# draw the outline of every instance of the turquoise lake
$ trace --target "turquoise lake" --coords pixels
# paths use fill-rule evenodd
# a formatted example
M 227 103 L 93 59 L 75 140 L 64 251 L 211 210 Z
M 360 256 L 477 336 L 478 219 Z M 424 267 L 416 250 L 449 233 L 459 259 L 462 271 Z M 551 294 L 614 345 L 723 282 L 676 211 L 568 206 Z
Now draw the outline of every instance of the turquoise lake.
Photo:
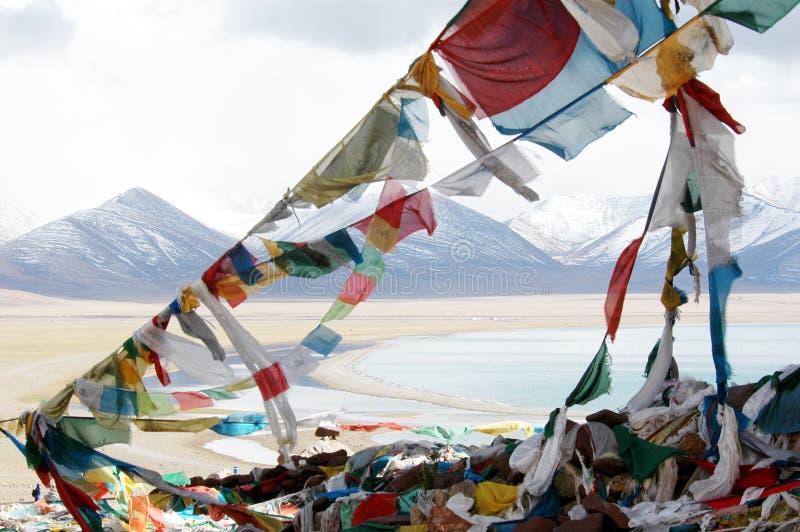
M 496 332 L 464 333 L 441 336 L 407 337 L 396 339 L 387 347 L 376 351 L 355 366 L 356 371 L 393 383 L 463 397 L 486 400 L 526 407 L 554 408 L 562 404 L 599 348 L 605 329 L 600 327 L 548 328 Z M 771 324 L 729 324 L 727 332 L 728 357 L 733 370 L 735 383 L 752 382 L 789 364 L 799 362 L 800 325 L 775 323 Z M 648 353 L 662 334 L 659 325 L 620 328 L 616 342 L 608 344 L 612 359 L 612 394 L 600 397 L 588 405 L 574 407 L 575 411 L 591 412 L 603 408 L 615 409 L 623 406 L 644 382 L 643 372 Z M 707 325 L 684 325 L 678 322 L 673 331 L 675 342 L 674 353 L 682 377 L 690 376 L 710 382 L 715 380 Z

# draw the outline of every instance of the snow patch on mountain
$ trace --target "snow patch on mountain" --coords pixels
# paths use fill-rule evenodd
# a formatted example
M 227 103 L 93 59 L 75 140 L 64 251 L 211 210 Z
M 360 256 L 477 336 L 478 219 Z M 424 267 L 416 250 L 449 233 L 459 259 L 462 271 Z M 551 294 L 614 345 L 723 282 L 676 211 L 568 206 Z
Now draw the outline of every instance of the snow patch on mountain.
M 119 295 L 125 297 L 172 291 L 181 283 L 198 277 L 234 240 L 206 226 L 144 189 L 134 188 L 93 209 L 82 210 L 49 223 L 10 241 L 0 244 L 0 286 L 56 295 L 111 297 Z

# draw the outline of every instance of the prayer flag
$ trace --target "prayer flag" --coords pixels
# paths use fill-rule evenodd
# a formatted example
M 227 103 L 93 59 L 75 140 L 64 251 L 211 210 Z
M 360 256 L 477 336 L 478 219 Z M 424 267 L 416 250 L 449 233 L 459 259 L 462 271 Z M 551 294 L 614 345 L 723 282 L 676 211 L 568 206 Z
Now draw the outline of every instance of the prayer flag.
M 704 10 L 704 14 L 715 15 L 732 21 L 761 33 L 765 32 L 792 10 L 800 0 L 719 0 Z
M 414 232 L 424 229 L 431 235 L 436 227 L 436 223 L 430 193 L 426 188 L 406 196 L 405 191 L 398 181 L 391 179 L 387 179 L 379 201 L 379 205 L 373 216 L 357 222 L 353 226 L 367 235 L 367 241 L 383 253 L 390 252 L 396 244 Z
M 662 291 L 661 300 L 662 305 L 669 311 L 674 311 L 681 305 L 689 301 L 684 291 L 674 286 L 673 282 L 675 277 L 689 262 L 689 258 L 685 247 L 681 230 L 673 227 L 671 237 L 671 251 L 667 263 L 665 276 L 665 280 Z
M 257 261 L 256 257 L 245 248 L 241 241 L 227 251 L 210 267 L 202 274 L 202 279 L 212 294 L 217 297 L 219 296 L 216 285 L 218 281 L 236 274 L 243 284 L 250 286 L 256 283 L 261 277 L 263 273 L 253 268 Z M 226 298 L 232 307 L 237 305 L 246 299 L 247 295 L 244 291 L 234 292 L 230 286 Z
M 616 127 L 632 115 L 629 111 L 620 105 L 601 87 L 568 107 L 549 120 L 537 126 L 519 138 L 527 140 L 543 146 L 565 160 L 574 159 L 585 147 Z
M 325 356 L 329 355 L 341 341 L 342 336 L 325 326 L 320 324 L 304 338 L 301 344 L 303 346 Z
M 499 132 L 507 134 L 522 133 L 550 117 L 602 83 L 626 65 L 628 60 L 614 62 L 603 55 L 560 0 L 525 2 L 521 0 L 505 0 L 500 2 L 467 4 L 432 48 L 449 63 L 463 92 L 478 106 L 480 116 L 489 116 Z M 614 7 L 640 33 L 635 52 L 641 53 L 673 31 L 676 27 L 653 2 L 617 0 Z M 602 25 L 595 20 L 594 29 L 607 33 L 608 24 L 621 26 L 619 17 L 609 18 Z M 599 43 L 598 32 L 590 30 L 591 36 Z
M 261 393 L 263 400 L 267 401 L 288 390 L 289 388 L 288 382 L 279 364 L 275 362 L 269 366 L 254 373 L 253 377 Z
M 742 275 L 742 271 L 734 260 L 732 263 L 717 266 L 710 270 L 709 275 L 710 328 L 712 347 L 712 353 L 716 374 L 716 381 L 719 387 L 726 387 L 731 375 L 731 369 L 727 359 L 725 343 L 725 313 L 727 301 L 733 282 Z
M 607 326 L 607 333 L 613 342 L 620 322 L 625 296 L 636 258 L 644 237 L 643 236 L 631 242 L 620 255 L 615 266 L 609 285 L 604 307 Z
M 572 391 L 567 398 L 565 404 L 568 407 L 577 404 L 584 405 L 602 395 L 609 392 L 611 387 L 610 357 L 605 340 L 603 340 L 602 344 L 590 364 L 585 371 L 576 387 Z
M 213 406 L 213 402 L 210 397 L 200 392 L 173 392 L 172 395 L 178 403 L 180 411 L 190 410 L 209 407 Z

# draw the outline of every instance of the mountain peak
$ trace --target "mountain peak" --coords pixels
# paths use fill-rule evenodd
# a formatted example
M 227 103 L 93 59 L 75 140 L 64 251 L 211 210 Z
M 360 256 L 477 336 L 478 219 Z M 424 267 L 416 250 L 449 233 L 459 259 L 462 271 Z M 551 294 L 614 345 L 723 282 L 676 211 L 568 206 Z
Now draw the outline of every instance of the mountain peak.
M 113 207 L 119 205 L 127 207 L 144 208 L 150 207 L 171 208 L 175 208 L 165 200 L 151 192 L 141 187 L 135 187 L 129 189 L 122 193 L 104 202 L 99 208 L 104 209 Z
M 109 200 L 96 208 L 79 211 L 44 225 L 22 236 L 0 244 L 0 286 L 58 295 L 89 297 L 142 297 L 146 294 L 170 294 L 178 284 L 196 275 L 216 259 L 232 242 L 232 238 L 211 229 L 145 189 L 133 188 Z

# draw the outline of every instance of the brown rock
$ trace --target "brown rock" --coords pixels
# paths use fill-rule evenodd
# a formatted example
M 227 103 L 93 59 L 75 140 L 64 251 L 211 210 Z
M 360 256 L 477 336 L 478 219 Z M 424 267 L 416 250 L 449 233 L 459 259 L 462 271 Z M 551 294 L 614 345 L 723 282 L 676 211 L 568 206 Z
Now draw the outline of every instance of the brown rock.
M 420 464 L 398 474 L 389 481 L 384 489 L 389 492 L 402 493 L 408 491 L 421 485 L 420 471 L 424 464 Z
M 320 426 L 318 426 L 315 431 L 315 437 L 319 438 L 328 437 L 334 439 L 340 434 L 340 431 L 332 428 L 328 428 Z
M 447 508 L 443 506 L 435 505 L 432 509 L 427 523 L 429 532 L 466 532 L 472 527 L 471 523 L 463 519 Z
M 448 491 L 441 489 L 437 489 L 430 492 L 432 493 L 431 498 L 432 502 L 436 505 L 445 506 L 447 501 L 449 498 Z
M 676 447 L 681 450 L 686 452 L 691 457 L 696 457 L 701 455 L 705 452 L 706 448 L 705 442 L 703 440 L 697 433 L 686 433 L 681 438 Z
M 620 457 L 611 453 L 607 453 L 595 459 L 591 463 L 591 467 L 595 472 L 607 477 L 614 477 L 628 472 L 627 467 L 624 460 Z
M 465 480 L 461 482 L 456 484 L 455 484 L 449 488 L 449 497 L 451 497 L 458 493 L 470 498 L 475 498 L 476 485 L 473 481 L 469 480 Z
M 511 472 L 511 468 L 509 464 L 510 454 L 501 453 L 493 458 L 492 465 L 497 472 L 497 477 L 505 480 Z
M 587 496 L 581 502 L 588 513 L 599 513 L 604 515 L 611 520 L 616 528 L 626 530 L 630 528 L 628 518 L 617 505 L 606 502 L 600 496 L 595 493 Z
M 619 500 L 625 492 L 631 479 L 630 475 L 626 474 L 620 474 L 622 475 L 617 475 L 610 479 L 607 484 L 607 491 L 610 500 Z
M 326 453 L 320 453 L 305 459 L 307 464 L 317 466 L 335 467 L 345 465 L 347 458 L 347 452 L 343 449 L 338 450 L 338 451 Z
M 462 481 L 464 477 L 463 471 L 454 471 L 453 468 L 443 473 L 435 473 L 433 480 L 433 488 L 438 489 L 448 489 L 453 485 Z
M 587 416 L 586 421 L 598 422 L 606 424 L 608 427 L 613 428 L 614 426 L 628 422 L 628 414 L 617 413 L 607 409 L 604 409 Z
M 580 483 L 581 477 L 580 473 L 576 467 L 569 463 L 565 464 L 556 471 L 554 478 L 554 483 L 556 490 L 561 497 L 565 499 L 574 499 L 577 487 Z
M 415 505 L 410 508 L 410 521 L 411 525 L 419 525 L 426 524 L 428 520 L 424 513 L 420 510 L 418 506 Z

